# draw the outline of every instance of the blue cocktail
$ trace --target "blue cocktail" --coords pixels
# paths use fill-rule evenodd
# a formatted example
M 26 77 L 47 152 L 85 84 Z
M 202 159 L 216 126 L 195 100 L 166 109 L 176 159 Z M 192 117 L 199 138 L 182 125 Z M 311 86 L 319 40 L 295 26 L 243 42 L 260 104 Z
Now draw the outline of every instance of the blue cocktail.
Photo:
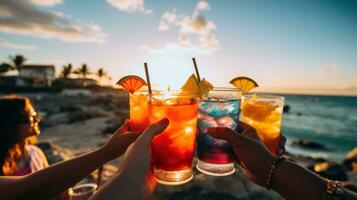
M 198 170 L 209 175 L 222 176 L 233 174 L 235 170 L 233 159 L 234 155 L 231 146 L 226 141 L 213 138 L 206 133 L 209 127 L 220 127 L 218 126 L 228 127 L 232 129 L 236 128 L 238 123 L 239 109 L 240 105 L 241 91 L 233 88 L 215 88 L 205 97 L 199 101 L 199 107 L 198 124 L 199 134 L 197 138 L 197 150 L 198 162 L 196 166 Z

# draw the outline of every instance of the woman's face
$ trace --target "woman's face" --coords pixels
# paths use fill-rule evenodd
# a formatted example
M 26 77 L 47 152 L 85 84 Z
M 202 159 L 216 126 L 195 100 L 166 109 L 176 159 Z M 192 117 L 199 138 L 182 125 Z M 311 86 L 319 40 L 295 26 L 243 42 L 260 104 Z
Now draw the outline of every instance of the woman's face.
M 40 134 L 40 130 L 39 125 L 40 119 L 37 113 L 33 107 L 32 105 L 28 105 L 26 109 L 27 114 L 26 119 L 24 122 L 19 125 L 19 129 L 20 135 L 23 139 L 24 138 Z

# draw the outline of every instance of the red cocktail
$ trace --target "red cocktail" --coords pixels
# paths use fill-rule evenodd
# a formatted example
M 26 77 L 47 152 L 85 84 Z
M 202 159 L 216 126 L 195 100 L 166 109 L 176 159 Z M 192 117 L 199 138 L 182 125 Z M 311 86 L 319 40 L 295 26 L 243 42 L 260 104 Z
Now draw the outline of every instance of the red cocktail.
M 149 123 L 148 108 L 148 93 L 145 91 L 137 91 L 129 94 L 130 110 L 130 130 L 133 131 L 144 131 L 147 127 Z
M 177 185 L 185 183 L 192 179 L 192 162 L 195 150 L 196 128 L 197 124 L 198 104 L 197 99 L 191 95 L 168 92 L 152 95 L 149 105 L 149 115 L 150 123 L 154 123 L 166 117 L 170 120 L 169 126 L 160 134 L 154 137 L 151 144 L 152 148 L 152 161 L 154 177 L 159 183 L 171 185 Z

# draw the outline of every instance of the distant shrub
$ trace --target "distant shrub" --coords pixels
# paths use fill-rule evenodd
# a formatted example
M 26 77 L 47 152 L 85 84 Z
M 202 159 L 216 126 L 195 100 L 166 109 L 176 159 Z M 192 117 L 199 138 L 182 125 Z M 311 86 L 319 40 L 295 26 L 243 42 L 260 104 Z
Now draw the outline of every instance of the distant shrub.
M 63 105 L 59 107 L 59 112 L 67 112 L 78 111 L 82 109 L 78 106 L 68 105 Z
M 109 114 L 101 110 L 97 109 L 92 109 L 94 110 L 88 110 L 76 111 L 68 113 L 68 123 L 73 123 L 87 120 L 93 118 L 101 117 L 105 117 Z

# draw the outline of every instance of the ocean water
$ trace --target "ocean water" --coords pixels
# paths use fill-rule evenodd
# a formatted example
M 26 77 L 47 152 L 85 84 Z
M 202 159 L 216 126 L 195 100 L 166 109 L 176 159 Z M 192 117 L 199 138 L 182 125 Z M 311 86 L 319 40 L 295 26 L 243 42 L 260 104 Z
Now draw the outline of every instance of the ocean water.
M 356 147 L 357 147 L 357 97 L 320 96 L 294 95 L 282 95 L 286 97 L 285 104 L 290 106 L 290 110 L 288 113 L 284 113 L 282 126 L 282 130 L 287 139 L 287 151 L 296 154 L 308 155 L 309 156 L 326 158 L 340 163 L 344 158 L 346 153 Z M 326 150 L 308 150 L 292 146 L 291 144 L 294 139 L 306 139 L 318 142 L 326 146 Z

